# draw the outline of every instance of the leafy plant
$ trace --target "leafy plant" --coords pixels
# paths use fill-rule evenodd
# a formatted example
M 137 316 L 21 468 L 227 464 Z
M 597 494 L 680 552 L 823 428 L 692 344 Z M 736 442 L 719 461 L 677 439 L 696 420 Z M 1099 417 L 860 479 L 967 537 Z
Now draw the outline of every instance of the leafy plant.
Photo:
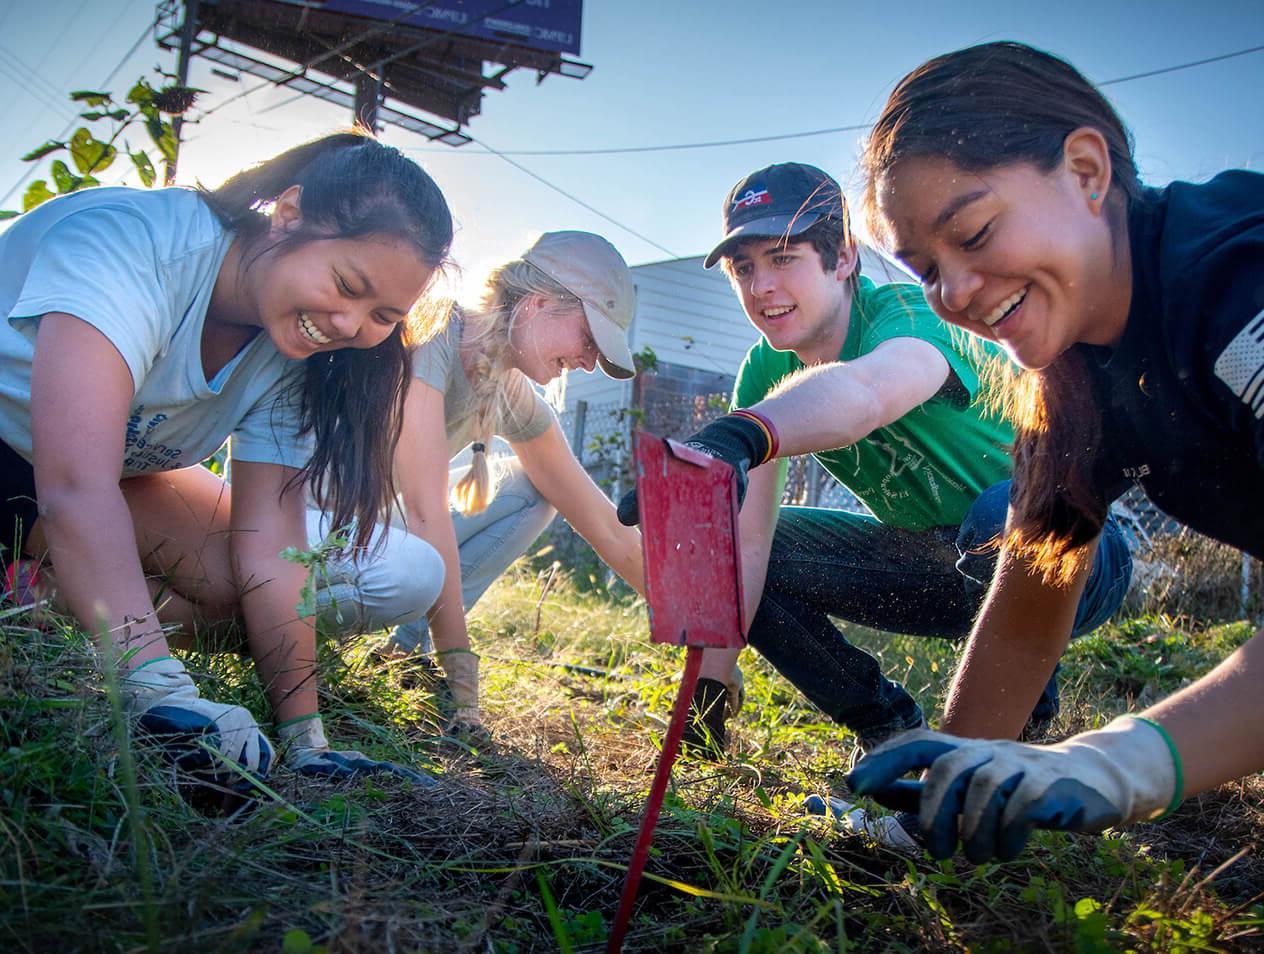
M 346 548 L 350 541 L 351 526 L 334 529 L 322 540 L 314 546 L 306 550 L 295 547 L 286 547 L 280 554 L 282 559 L 304 566 L 308 571 L 307 578 L 300 592 L 300 599 L 296 605 L 296 611 L 301 618 L 315 617 L 317 610 L 316 588 L 318 580 L 325 576 L 327 564 L 330 558 Z
M 201 90 L 169 82 L 157 89 L 143 76 L 130 89 L 121 104 L 107 91 L 79 90 L 69 93 L 69 99 L 85 109 L 78 115 L 85 121 L 67 140 L 51 139 L 22 156 L 22 162 L 36 162 L 63 152 L 66 156 L 52 159 L 47 177 L 32 181 L 23 196 L 21 211 L 25 212 L 58 195 L 64 195 L 100 185 L 99 176 L 114 164 L 122 147 L 145 188 L 159 181 L 155 158 L 161 165 L 166 179 L 177 157 L 178 141 L 173 124 L 166 117 L 181 116 L 192 108 Z M 152 146 L 134 150 L 123 134 L 138 125 L 142 126 Z M 21 213 L 11 210 L 0 210 L 0 219 L 12 218 Z M 162 78 L 170 80 L 170 75 L 163 73 Z

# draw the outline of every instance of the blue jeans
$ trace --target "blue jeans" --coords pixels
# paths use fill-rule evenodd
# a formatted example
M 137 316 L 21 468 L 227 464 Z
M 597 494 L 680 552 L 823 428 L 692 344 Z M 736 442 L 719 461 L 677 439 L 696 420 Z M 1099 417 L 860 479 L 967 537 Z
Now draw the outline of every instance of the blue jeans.
M 533 486 L 516 459 L 501 460 L 495 465 L 503 469 L 496 496 L 484 512 L 468 516 L 453 512 L 452 517 L 458 545 L 464 609 L 468 612 L 489 586 L 517 559 L 527 551 L 556 515 L 556 511 Z M 397 647 L 406 651 L 432 652 L 433 648 L 427 619 L 423 616 L 395 628 L 392 638 Z
M 1009 481 L 991 487 L 977 498 L 959 528 L 942 527 L 916 533 L 887 526 L 868 516 L 827 509 L 788 507 L 782 510 L 774 533 L 763 596 L 748 634 L 749 643 L 826 714 L 853 731 L 866 749 L 895 733 L 922 723 L 922 709 L 902 686 L 884 676 L 875 657 L 848 642 L 830 620 L 830 615 L 874 629 L 913 635 L 960 639 L 968 634 L 985 596 L 999 553 L 987 544 L 1005 528 Z M 1131 576 L 1131 557 L 1119 528 L 1112 517 L 1105 526 L 1091 573 L 1077 612 L 1073 635 L 1085 634 L 1105 621 L 1122 604 Z M 1058 710 L 1056 672 L 1033 712 L 1033 721 L 1050 720 Z

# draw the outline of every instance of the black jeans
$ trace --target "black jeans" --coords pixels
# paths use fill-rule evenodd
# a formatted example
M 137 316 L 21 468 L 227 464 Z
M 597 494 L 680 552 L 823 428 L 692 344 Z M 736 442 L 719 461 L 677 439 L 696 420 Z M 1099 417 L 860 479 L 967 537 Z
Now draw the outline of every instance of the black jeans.
M 0 568 L 5 563 L 20 557 L 26 536 L 38 516 L 33 466 L 5 443 L 0 440 Z
M 974 503 L 961 526 L 910 532 L 883 525 L 870 516 L 816 508 L 783 507 L 775 529 L 763 597 L 749 632 L 749 643 L 829 717 L 852 730 L 867 749 L 895 733 L 919 725 L 923 717 L 920 706 L 901 685 L 884 676 L 875 657 L 848 642 L 828 618 L 832 616 L 875 629 L 904 634 L 960 639 L 968 634 L 990 583 L 998 552 L 987 544 L 1003 530 L 1008 500 L 1009 481 L 990 487 Z M 1126 594 L 1131 575 L 1131 557 L 1117 525 L 1109 519 L 1077 613 L 1074 636 L 1093 630 L 1115 612 Z M 1058 711 L 1056 671 L 1033 712 L 1033 721 L 1050 720 Z

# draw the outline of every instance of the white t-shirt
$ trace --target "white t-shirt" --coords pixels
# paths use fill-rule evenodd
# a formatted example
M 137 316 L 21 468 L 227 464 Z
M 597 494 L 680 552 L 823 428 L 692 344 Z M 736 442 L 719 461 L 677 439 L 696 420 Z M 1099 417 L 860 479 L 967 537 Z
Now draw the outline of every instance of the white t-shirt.
M 450 459 L 476 438 L 477 410 L 471 385 L 459 356 L 459 346 L 465 322 L 459 311 L 454 310 L 445 330 L 413 352 L 413 373 L 416 378 L 444 394 L 445 427 Z M 506 406 L 494 426 L 494 433 L 512 443 L 525 442 L 544 433 L 556 418 L 553 411 L 524 375 L 515 371 L 510 377 L 506 393 Z
M 310 456 L 310 439 L 299 437 L 298 387 L 303 365 L 279 354 L 265 332 L 260 332 L 208 383 L 200 360 L 202 331 L 213 288 L 232 236 L 194 191 L 178 188 L 148 191 L 124 188 L 96 188 L 51 200 L 18 218 L 0 238 L 0 354 L 0 438 L 25 458 L 31 460 L 30 376 L 39 321 L 46 312 L 68 313 L 94 326 L 113 344 L 129 368 L 135 386 L 127 423 L 122 477 L 189 466 L 212 455 L 231 434 L 234 459 L 302 467 Z

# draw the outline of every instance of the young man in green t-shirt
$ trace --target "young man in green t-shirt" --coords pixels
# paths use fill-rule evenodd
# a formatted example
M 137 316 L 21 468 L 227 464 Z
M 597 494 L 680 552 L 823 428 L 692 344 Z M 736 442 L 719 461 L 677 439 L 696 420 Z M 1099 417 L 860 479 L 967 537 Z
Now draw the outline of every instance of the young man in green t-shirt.
M 757 171 L 734 186 L 724 205 L 724 237 L 704 262 L 706 268 L 721 262 L 749 319 L 762 335 L 738 370 L 732 411 L 693 436 L 687 443 L 734 465 L 746 490 L 739 522 L 749 643 L 834 720 L 850 728 L 864 750 L 923 722 L 922 709 L 903 688 L 883 675 L 875 658 L 849 643 L 828 618 L 834 616 L 880 630 L 955 638 L 967 635 L 990 581 L 997 553 L 986 545 L 1003 530 L 1008 498 L 1012 429 L 977 400 L 982 366 L 1001 352 L 936 319 L 915 284 L 876 285 L 862 275 L 842 193 L 836 181 L 815 167 L 789 162 Z M 694 701 L 693 742 L 723 747 L 726 713 L 736 709 L 735 651 L 707 651 Z M 1108 524 L 1077 618 L 1077 634 L 1096 627 L 1118 607 L 1127 589 L 1132 564 L 1118 528 Z M 828 509 L 780 506 L 786 463 L 773 458 L 810 454 L 869 508 L 873 516 Z M 1056 684 L 1052 680 L 1032 719 L 1046 724 L 1057 712 Z M 633 519 L 634 496 L 621 503 L 621 518 Z

